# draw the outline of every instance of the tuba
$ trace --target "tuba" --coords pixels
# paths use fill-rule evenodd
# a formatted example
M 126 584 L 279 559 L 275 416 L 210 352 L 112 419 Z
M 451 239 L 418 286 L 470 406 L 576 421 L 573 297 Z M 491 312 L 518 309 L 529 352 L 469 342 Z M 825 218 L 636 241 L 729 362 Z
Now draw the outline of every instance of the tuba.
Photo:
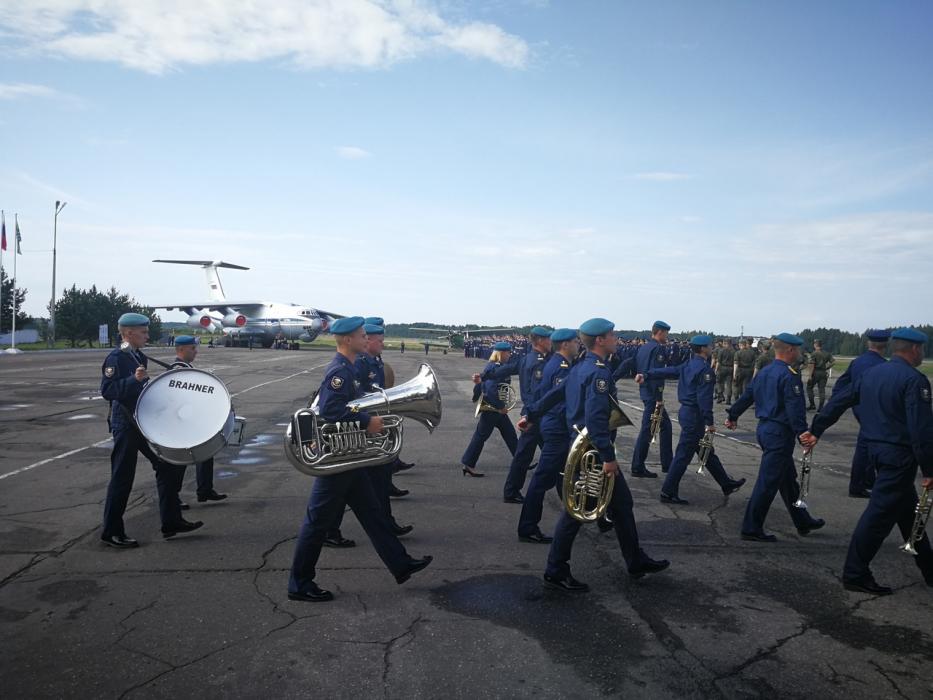
M 355 421 L 328 423 L 319 418 L 316 399 L 309 407 L 294 412 L 284 436 L 284 447 L 287 459 L 298 471 L 311 476 L 327 476 L 354 469 L 385 464 L 392 462 L 401 450 L 403 435 L 403 418 L 410 418 L 424 425 L 431 432 L 440 424 L 442 412 L 441 396 L 435 373 L 429 365 L 422 364 L 417 374 L 407 382 L 387 390 L 380 389 L 362 396 L 347 404 L 353 412 L 363 411 L 383 418 L 384 427 L 379 433 L 369 434 Z
M 587 429 L 574 426 L 578 434 L 569 451 L 563 475 L 563 503 L 569 515 L 583 522 L 592 522 L 604 515 L 610 502 L 614 486 L 614 480 L 603 472 L 603 465 L 597 450 L 593 448 L 588 436 Z M 617 401 L 610 395 L 609 429 L 614 430 L 619 427 L 632 424 Z
M 927 522 L 933 509 L 933 495 L 931 495 L 931 488 L 927 487 L 922 489 L 915 511 L 915 517 L 912 524 L 910 533 L 904 543 L 899 549 L 907 554 L 917 555 L 917 551 L 915 545 L 923 539 Z
M 699 442 L 698 457 L 699 466 L 696 473 L 699 474 L 703 474 L 709 458 L 713 452 L 713 444 L 715 433 L 710 431 L 707 431 Z
M 498 397 L 505 405 L 507 411 L 511 411 L 518 402 L 518 393 L 509 383 L 500 383 L 498 386 Z M 496 412 L 499 410 L 487 402 L 481 394 L 475 412 L 475 417 L 479 417 L 481 412 Z

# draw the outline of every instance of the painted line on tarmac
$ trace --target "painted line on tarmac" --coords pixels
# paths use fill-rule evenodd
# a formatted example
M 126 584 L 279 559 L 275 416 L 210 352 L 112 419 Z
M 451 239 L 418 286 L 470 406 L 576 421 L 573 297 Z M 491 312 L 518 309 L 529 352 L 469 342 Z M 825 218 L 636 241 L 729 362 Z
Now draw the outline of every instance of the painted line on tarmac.
M 719 437 L 744 445 L 754 447 L 760 451 L 760 447 L 756 442 L 752 442 L 727 435 L 717 429 L 715 434 Z M 639 411 L 644 412 L 644 407 L 637 406 L 628 402 L 618 399 L 619 403 L 623 405 Z M 674 422 L 679 423 L 679 419 L 669 415 L 673 423 Z
M 111 440 L 109 436 L 108 438 L 90 445 L 85 446 L 48 458 L 22 468 L 9 472 L 0 475 L 0 480 L 25 472 L 52 462 L 81 452 L 91 448 L 102 446 Z
M 281 378 L 276 379 L 261 383 L 232 394 L 231 397 L 236 397 L 243 394 L 258 388 L 288 380 L 297 376 L 311 372 L 311 371 L 325 366 L 327 365 L 321 364 L 300 371 Z

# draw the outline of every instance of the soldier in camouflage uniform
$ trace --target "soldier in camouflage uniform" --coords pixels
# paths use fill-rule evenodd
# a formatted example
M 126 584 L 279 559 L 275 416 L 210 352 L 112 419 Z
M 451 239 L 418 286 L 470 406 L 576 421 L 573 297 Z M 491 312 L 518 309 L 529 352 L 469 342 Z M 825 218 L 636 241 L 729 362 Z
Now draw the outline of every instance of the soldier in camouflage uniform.
M 774 351 L 769 342 L 765 340 L 761 340 L 758 347 L 759 353 L 755 365 L 755 376 L 762 369 L 774 360 Z
M 739 344 L 740 350 L 735 354 L 734 391 L 736 396 L 741 396 L 744 392 L 753 377 L 757 353 L 749 345 L 748 341 L 743 339 Z
M 719 360 L 717 367 L 716 377 L 719 394 L 718 402 L 725 402 L 731 405 L 733 396 L 733 377 L 735 352 L 732 346 L 731 339 L 723 340 L 723 345 L 720 351 Z
M 809 359 L 810 377 L 807 382 L 807 393 L 809 402 L 808 410 L 822 410 L 825 402 L 825 391 L 828 378 L 828 373 L 835 361 L 831 354 L 822 350 L 822 344 L 820 340 L 814 340 L 814 350 Z M 814 386 L 818 387 L 819 399 L 819 406 L 814 406 Z

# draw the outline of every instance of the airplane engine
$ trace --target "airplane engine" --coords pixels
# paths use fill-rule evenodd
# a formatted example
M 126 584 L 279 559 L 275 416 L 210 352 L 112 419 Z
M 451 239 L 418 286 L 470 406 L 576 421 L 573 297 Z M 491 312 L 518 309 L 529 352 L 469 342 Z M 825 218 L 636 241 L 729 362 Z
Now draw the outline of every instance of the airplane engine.
M 226 315 L 222 318 L 221 322 L 224 327 L 242 327 L 246 325 L 247 321 L 247 317 L 239 313 L 233 312 Z
M 209 330 L 213 331 L 218 330 L 220 326 L 217 319 L 206 313 L 201 313 L 197 314 L 193 314 L 188 317 L 186 324 L 191 327 L 204 330 Z

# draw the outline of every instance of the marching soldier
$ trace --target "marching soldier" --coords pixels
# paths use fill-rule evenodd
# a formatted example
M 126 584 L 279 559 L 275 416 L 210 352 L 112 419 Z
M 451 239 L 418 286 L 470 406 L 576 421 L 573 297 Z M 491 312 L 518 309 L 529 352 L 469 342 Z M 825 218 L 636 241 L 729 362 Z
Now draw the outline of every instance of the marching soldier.
M 739 351 L 735 353 L 734 362 L 735 362 L 734 375 L 734 395 L 737 397 L 742 395 L 746 390 L 753 377 L 757 354 L 749 345 L 748 340 L 742 339 L 739 343 Z
M 813 441 L 803 437 L 807 430 L 805 405 L 800 377 L 791 367 L 803 342 L 800 338 L 789 333 L 781 333 L 773 338 L 772 343 L 775 353 L 775 361 L 765 367 L 732 406 L 728 410 L 727 427 L 734 430 L 738 419 L 753 402 L 758 420 L 757 438 L 763 453 L 758 477 L 745 512 L 741 534 L 743 541 L 776 542 L 778 537 L 764 532 L 764 521 L 778 491 L 800 535 L 805 535 L 826 525 L 824 519 L 814 519 L 804 507 L 798 508 L 793 504 L 799 499 L 799 489 L 793 455 L 795 439 L 808 449 L 812 447 Z
M 109 353 L 102 366 L 101 396 L 110 402 L 109 427 L 113 437 L 113 449 L 111 453 L 111 476 L 106 497 L 101 541 L 110 546 L 123 549 L 138 547 L 138 540 L 127 536 L 124 525 L 123 516 L 134 481 L 138 454 L 143 454 L 152 464 L 155 473 L 158 492 L 162 535 L 166 538 L 197 529 L 203 525 L 202 521 L 191 522 L 184 520 L 181 514 L 179 496 L 185 468 L 162 461 L 153 452 L 133 419 L 138 398 L 149 379 L 147 371 L 147 359 L 140 351 L 147 343 L 149 336 L 149 318 L 139 313 L 125 313 L 118 319 L 118 329 L 123 342 L 128 344 L 129 352 L 124 352 L 118 347 Z
M 647 469 L 645 463 L 651 440 L 651 417 L 658 403 L 663 401 L 664 380 L 650 380 L 640 385 L 639 391 L 644 407 L 641 427 L 634 448 L 631 467 L 632 476 L 643 478 L 656 478 L 658 474 Z M 663 351 L 671 326 L 660 319 L 652 325 L 652 338 L 639 348 L 635 357 L 635 372 L 644 375 L 652 369 L 664 366 Z M 668 472 L 673 456 L 672 443 L 672 425 L 666 409 L 662 409 L 662 416 L 658 438 L 660 445 L 660 456 L 663 472 Z
M 364 469 L 353 469 L 339 473 L 315 478 L 304 520 L 298 535 L 288 586 L 288 599 L 297 601 L 318 602 L 333 600 L 333 593 L 320 588 L 315 582 L 316 566 L 327 532 L 347 504 L 351 508 L 372 542 L 377 553 L 400 585 L 429 565 L 433 557 L 411 558 L 392 530 L 391 524 L 374 491 L 371 479 Z M 379 432 L 383 426 L 382 418 L 348 408 L 348 403 L 360 395 L 354 364 L 357 355 L 366 349 L 366 336 L 363 317 L 350 317 L 336 320 L 330 328 L 337 341 L 337 353 L 326 369 L 319 393 L 320 418 L 328 422 L 358 422 L 361 428 L 371 434 Z
M 605 476 L 616 479 L 608 509 L 630 577 L 637 578 L 666 569 L 670 561 L 651 559 L 639 545 L 637 529 L 633 512 L 633 498 L 617 462 L 614 446 L 614 431 L 609 430 L 610 397 L 615 398 L 615 385 L 605 360 L 616 347 L 615 325 L 606 319 L 594 318 L 583 323 L 580 328 L 580 337 L 586 349 L 586 355 L 573 369 L 566 381 L 565 395 L 566 407 L 566 425 L 568 433 L 576 426 L 585 426 L 591 441 L 599 453 Z M 570 563 L 573 543 L 582 523 L 563 510 L 560 516 L 550 548 L 544 580 L 547 587 L 568 592 L 581 593 L 588 591 L 590 586 L 572 577 Z
M 220 501 L 226 499 L 228 495 L 217 493 L 213 487 L 213 457 L 195 465 L 196 475 L 196 492 L 198 503 L 209 501 Z M 190 368 L 198 353 L 198 347 L 196 337 L 189 335 L 181 335 L 174 338 L 174 346 L 176 350 L 176 359 L 171 363 L 171 368 Z
M 810 357 L 810 376 L 807 383 L 807 392 L 809 403 L 808 410 L 822 410 L 825 402 L 825 391 L 828 378 L 828 372 L 832 367 L 835 361 L 831 354 L 822 350 L 822 342 L 814 339 L 814 351 Z M 818 387 L 819 399 L 819 406 L 814 406 L 814 386 Z
M 733 380 L 735 352 L 732 346 L 731 339 L 726 339 L 722 344 L 716 367 L 716 374 L 717 388 L 719 393 L 718 402 L 724 402 L 728 405 L 732 405 L 733 393 Z
M 491 410 L 480 411 L 478 423 L 471 441 L 461 459 L 462 473 L 473 477 L 484 477 L 484 473 L 476 471 L 476 466 L 486 440 L 491 436 L 493 430 L 498 429 L 510 452 L 514 456 L 517 446 L 517 439 L 514 427 L 508 417 L 508 409 L 499 397 L 498 390 L 499 383 L 509 383 L 509 376 L 500 379 L 490 378 L 481 380 L 480 391 L 474 393 L 474 400 L 485 401 Z M 499 341 L 494 345 L 490 360 L 481 374 L 492 378 L 503 365 L 507 365 L 511 356 L 512 345 L 505 341 Z
M 713 398 L 714 385 L 712 371 L 708 363 L 712 339 L 707 335 L 697 335 L 691 339 L 692 358 L 682 365 L 651 370 L 647 375 L 636 375 L 637 384 L 650 379 L 678 379 L 679 420 L 681 431 L 679 442 L 671 466 L 660 493 L 661 502 L 673 504 L 687 505 L 688 501 L 679 497 L 678 492 L 679 483 L 693 457 L 699 449 L 700 442 L 706 432 L 714 433 Z M 745 484 L 745 479 L 735 480 L 729 477 L 714 450 L 707 460 L 707 467 L 725 495 L 729 495 Z
M 892 594 L 892 589 L 876 582 L 870 568 L 871 562 L 895 524 L 906 540 L 911 534 L 918 501 L 915 485 L 916 473 L 920 467 L 923 488 L 933 488 L 933 417 L 930 382 L 917 368 L 922 363 L 927 335 L 914 329 L 902 328 L 891 333 L 892 360 L 884 363 L 874 361 L 876 365 L 833 396 L 825 412 L 821 411 L 813 418 L 811 433 L 816 440 L 851 406 L 859 406 L 860 435 L 866 444 L 870 463 L 877 473 L 867 506 L 853 533 L 841 578 L 847 590 L 883 595 Z M 917 552 L 914 559 L 928 586 L 933 587 L 933 553 L 928 536 L 925 532 L 914 546 Z
M 759 344 L 759 353 L 755 363 L 755 372 L 753 376 L 757 376 L 758 372 L 773 361 L 774 357 L 774 353 L 773 349 L 768 341 L 762 340 Z

